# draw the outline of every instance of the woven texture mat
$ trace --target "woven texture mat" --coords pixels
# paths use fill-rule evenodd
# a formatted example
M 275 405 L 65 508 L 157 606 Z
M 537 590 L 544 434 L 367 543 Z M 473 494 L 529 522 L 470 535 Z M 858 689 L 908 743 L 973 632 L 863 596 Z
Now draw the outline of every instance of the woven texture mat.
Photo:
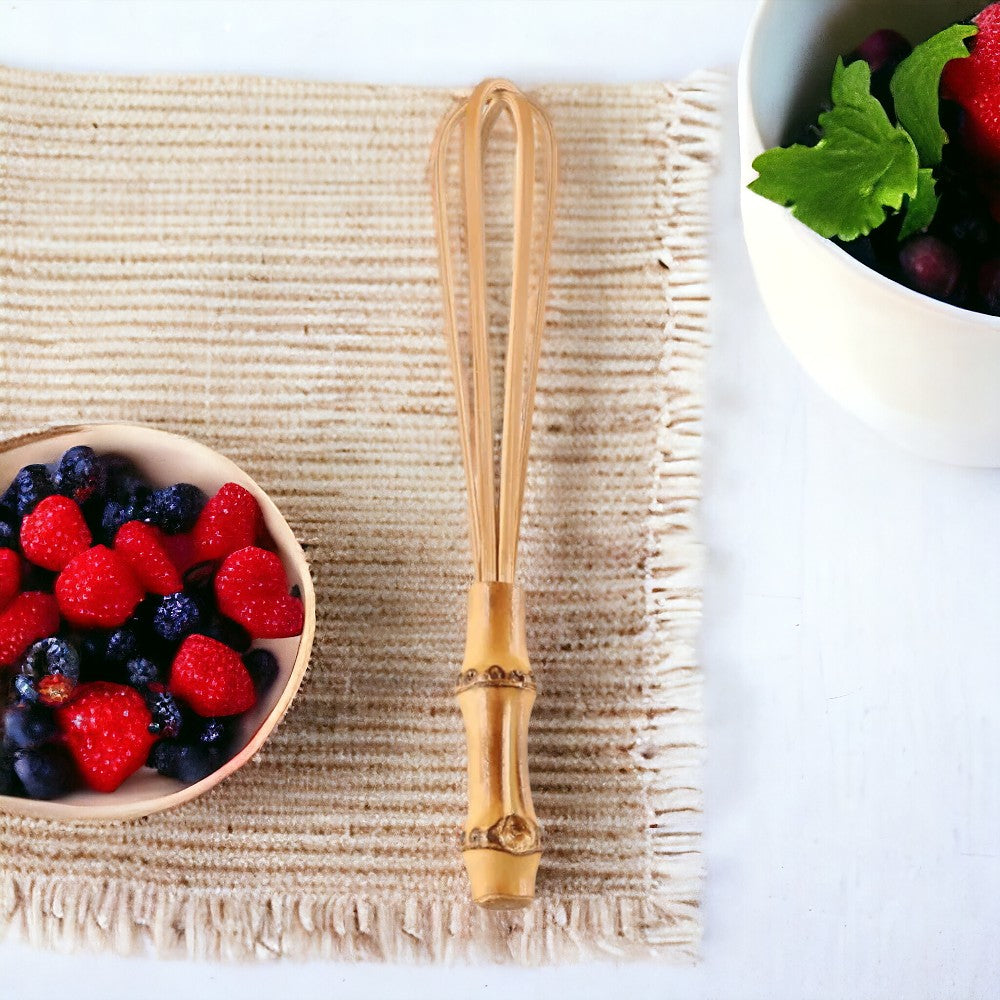
M 532 787 L 546 842 L 534 907 L 518 914 L 486 913 L 471 905 L 456 838 L 465 812 L 464 733 L 451 690 L 463 650 L 465 596 L 470 577 L 463 475 L 443 330 L 428 173 L 430 139 L 457 93 L 235 78 L 111 78 L 0 71 L 0 427 L 11 434 L 37 426 L 98 420 L 141 421 L 202 439 L 243 465 L 279 504 L 308 551 L 317 588 L 319 619 L 312 668 L 285 722 L 253 764 L 190 806 L 134 824 L 71 827 L 0 817 L 0 920 L 40 943 L 219 957 L 313 956 L 393 960 L 477 958 L 541 963 L 599 954 L 693 957 L 699 937 L 699 674 L 694 651 L 700 601 L 694 521 L 699 489 L 701 367 L 706 347 L 706 192 L 716 140 L 717 76 L 702 74 L 676 85 L 546 87 L 537 91 L 560 140 L 561 190 L 520 559 L 539 694 L 531 730 Z

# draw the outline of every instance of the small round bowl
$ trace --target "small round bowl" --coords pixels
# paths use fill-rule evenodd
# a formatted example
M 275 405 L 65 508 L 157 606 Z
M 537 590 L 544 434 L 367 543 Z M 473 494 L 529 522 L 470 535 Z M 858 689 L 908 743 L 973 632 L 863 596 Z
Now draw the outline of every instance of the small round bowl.
M 112 453 L 128 457 L 155 488 L 182 481 L 193 483 L 211 495 L 229 480 L 243 486 L 255 496 L 262 510 L 267 544 L 281 557 L 290 585 L 298 585 L 304 604 L 304 627 L 301 636 L 276 640 L 256 640 L 254 645 L 270 649 L 279 662 L 278 680 L 241 719 L 236 744 L 241 748 L 232 759 L 203 780 L 186 786 L 144 767 L 113 793 L 79 791 L 55 801 L 40 801 L 0 795 L 0 812 L 61 821 L 116 821 L 140 817 L 179 806 L 208 791 L 237 770 L 257 752 L 285 714 L 307 669 L 315 628 L 315 595 L 304 552 L 277 507 L 257 484 L 233 462 L 196 441 L 145 426 L 111 423 L 53 428 L 0 443 L 0 484 L 8 483 L 22 466 L 32 463 L 52 464 L 72 445 L 89 445 L 99 453 Z
M 779 334 L 808 373 L 840 404 L 891 440 L 923 456 L 964 465 L 1000 467 L 1000 318 L 972 312 L 923 296 L 871 270 L 796 220 L 787 210 L 745 189 L 756 174 L 750 165 L 760 151 L 789 141 L 789 130 L 816 115 L 819 102 L 827 96 L 836 56 L 849 51 L 873 29 L 894 27 L 916 43 L 979 8 L 969 0 L 812 0 L 796 3 L 762 0 L 745 42 L 739 74 L 739 114 L 743 192 L 741 198 L 746 243 L 764 303 Z

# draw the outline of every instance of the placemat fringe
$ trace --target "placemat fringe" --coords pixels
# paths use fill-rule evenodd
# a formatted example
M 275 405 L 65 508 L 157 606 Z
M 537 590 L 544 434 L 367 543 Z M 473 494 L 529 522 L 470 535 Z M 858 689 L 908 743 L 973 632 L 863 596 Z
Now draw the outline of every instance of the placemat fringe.
M 28 944 L 67 953 L 83 948 L 135 955 L 151 948 L 158 956 L 233 961 L 287 958 L 412 963 L 489 961 L 535 965 L 601 958 L 654 958 L 659 947 L 671 944 L 692 960 L 699 920 L 697 905 L 671 894 L 647 900 L 596 897 L 540 900 L 524 917 L 487 912 L 469 903 L 405 897 L 370 899 L 346 896 L 323 898 L 287 896 L 233 903 L 222 891 L 127 885 L 108 886 L 77 879 L 54 881 L 10 872 L 0 879 L 0 910 L 6 929 L 14 929 Z M 646 934 L 647 947 L 628 940 L 636 928 Z
M 703 872 L 700 848 L 702 801 L 699 770 L 703 748 L 701 717 L 701 678 L 695 645 L 700 624 L 702 548 L 696 540 L 699 496 L 703 365 L 709 342 L 708 263 L 703 252 L 709 229 L 708 192 L 719 141 L 719 107 L 729 81 L 723 73 L 706 72 L 689 81 L 672 105 L 673 114 L 660 135 L 663 150 L 657 214 L 665 299 L 670 303 L 662 363 L 664 394 L 659 418 L 658 459 L 654 473 L 647 530 L 650 549 L 646 572 L 652 705 L 634 755 L 649 798 L 653 861 L 650 906 L 657 917 L 641 931 L 651 946 L 673 944 L 676 957 L 697 958 L 701 926 L 696 916 Z M 689 489 L 678 489 L 678 477 L 689 477 Z

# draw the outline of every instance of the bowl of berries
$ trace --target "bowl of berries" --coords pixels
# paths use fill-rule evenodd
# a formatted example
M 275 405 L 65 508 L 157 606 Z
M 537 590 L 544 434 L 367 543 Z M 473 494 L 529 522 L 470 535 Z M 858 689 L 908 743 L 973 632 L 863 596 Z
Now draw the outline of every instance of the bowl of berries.
M 739 108 L 745 238 L 761 294 L 776 329 L 803 366 L 832 397 L 891 440 L 919 454 L 958 464 L 1000 467 L 1000 408 L 995 403 L 1000 369 L 1000 5 L 964 0 L 878 0 L 817 0 L 799 5 L 762 0 L 747 39 L 740 67 Z
M 0 812 L 59 820 L 123 820 L 173 808 L 207 791 L 249 761 L 287 711 L 307 668 L 315 624 L 315 598 L 305 556 L 289 525 L 266 493 L 232 461 L 193 440 L 139 425 L 101 424 L 48 430 L 0 444 L 0 683 L 4 696 L 0 721 Z

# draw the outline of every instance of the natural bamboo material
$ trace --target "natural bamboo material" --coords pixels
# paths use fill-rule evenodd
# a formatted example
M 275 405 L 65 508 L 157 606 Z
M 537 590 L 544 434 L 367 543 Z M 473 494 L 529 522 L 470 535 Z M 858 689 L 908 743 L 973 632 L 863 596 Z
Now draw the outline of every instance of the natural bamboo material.
M 152 485 L 163 486 L 180 481 L 193 482 L 211 495 L 226 482 L 238 482 L 256 497 L 263 515 L 265 532 L 284 565 L 290 584 L 298 586 L 305 607 L 303 634 L 287 639 L 257 641 L 257 645 L 270 649 L 278 661 L 279 675 L 267 693 L 240 720 L 237 742 L 242 750 L 204 780 L 186 785 L 143 768 L 111 794 L 82 790 L 55 801 L 41 801 L 0 795 L 0 812 L 42 819 L 65 821 L 117 821 L 137 818 L 179 806 L 208 791 L 248 762 L 259 750 L 286 713 L 306 672 L 314 635 L 316 616 L 315 594 L 304 552 L 278 508 L 252 478 L 226 457 L 189 438 L 136 424 L 107 423 L 53 428 L 0 443 L 0 482 L 9 482 L 20 468 L 29 463 L 51 463 L 70 447 L 87 444 L 100 453 L 112 453 L 128 457 Z
M 456 691 L 467 734 L 469 807 L 461 845 L 474 901 L 487 908 L 521 908 L 532 902 L 542 840 L 531 797 L 527 756 L 528 723 L 536 692 L 526 648 L 524 598 L 514 579 L 544 313 L 554 213 L 557 154 L 552 128 L 544 112 L 506 80 L 486 80 L 442 122 L 434 144 L 434 191 L 446 331 L 457 399 L 463 460 L 466 473 L 471 542 L 475 579 L 469 594 L 466 651 Z M 511 284 L 497 491 L 487 293 L 484 193 L 484 146 L 498 115 L 505 112 L 511 117 L 515 134 L 514 217 Z M 464 241 L 468 286 L 464 300 L 456 286 L 454 252 L 449 234 L 448 173 L 450 147 L 459 136 L 463 198 Z M 464 337 L 459 317 L 461 302 L 466 304 Z

